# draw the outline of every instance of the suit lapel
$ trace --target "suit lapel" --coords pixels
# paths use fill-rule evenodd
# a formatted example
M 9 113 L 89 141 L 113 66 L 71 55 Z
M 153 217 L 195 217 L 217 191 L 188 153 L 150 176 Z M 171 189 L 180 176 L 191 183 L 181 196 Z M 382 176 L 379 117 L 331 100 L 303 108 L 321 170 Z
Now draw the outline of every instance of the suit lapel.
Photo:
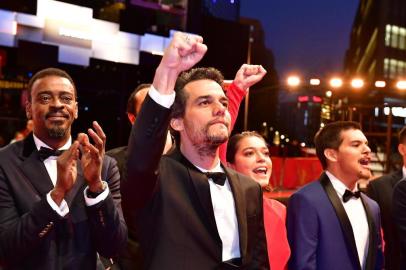
M 341 201 L 336 192 L 329 179 L 325 173 L 323 173 L 320 179 L 320 182 L 332 204 L 340 223 L 345 236 L 345 238 L 353 256 L 354 261 L 357 262 L 357 268 L 361 270 L 361 267 L 355 241 L 353 230 L 350 222 Z
M 227 178 L 231 188 L 233 194 L 238 226 L 239 230 L 239 236 L 241 255 L 242 258 L 245 258 L 247 253 L 247 229 L 246 206 L 246 202 L 244 197 L 242 193 L 242 188 L 241 188 L 238 175 L 233 171 L 225 167 L 223 167 L 227 174 Z
M 368 223 L 369 231 L 369 240 L 368 253 L 366 263 L 366 270 L 370 270 L 375 269 L 376 255 L 376 248 L 378 239 L 377 238 L 376 231 L 376 227 L 373 216 L 368 204 L 365 199 L 363 194 L 361 194 L 361 198 L 366 214 Z
M 188 185 L 191 193 L 197 195 L 195 196 L 191 195 L 191 201 L 192 199 L 197 206 L 196 209 L 200 209 L 199 213 L 202 215 L 202 221 L 208 228 L 212 233 L 216 240 L 221 243 L 221 239 L 218 232 L 216 223 L 214 213 L 210 192 L 210 188 L 207 177 L 200 171 L 188 160 L 180 152 L 177 148 L 169 155 L 180 162 L 186 166 L 188 174 L 189 181 Z
M 403 180 L 403 173 L 402 169 L 400 170 L 399 170 L 392 174 L 391 184 L 393 188 L 402 178 Z
M 38 193 L 42 196 L 46 195 L 49 191 L 53 189 L 53 185 L 45 166 L 43 162 L 40 161 L 37 149 L 36 149 L 32 134 L 32 132 L 24 141 L 23 146 L 23 150 L 22 157 L 23 161 L 21 167 L 22 171 L 33 187 Z

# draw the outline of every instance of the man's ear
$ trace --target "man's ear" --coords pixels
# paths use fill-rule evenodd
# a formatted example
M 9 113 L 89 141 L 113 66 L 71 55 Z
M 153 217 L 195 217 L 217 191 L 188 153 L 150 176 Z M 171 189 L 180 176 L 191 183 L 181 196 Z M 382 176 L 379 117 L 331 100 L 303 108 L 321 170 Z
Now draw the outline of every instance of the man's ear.
M 28 120 L 31 120 L 32 118 L 32 113 L 31 102 L 28 102 L 27 100 L 25 108 L 26 110 L 26 116 Z
M 399 144 L 398 146 L 398 150 L 401 155 L 404 156 L 406 155 L 406 146 L 403 144 Z
M 170 121 L 170 125 L 173 130 L 174 128 L 174 130 L 179 132 L 183 130 L 184 129 L 183 120 L 184 119 L 178 118 L 172 118 Z
M 76 102 L 75 107 L 74 119 L 77 119 L 78 117 L 78 102 Z
M 327 159 L 332 162 L 337 162 L 337 150 L 330 148 L 328 148 L 324 150 L 324 154 L 326 158 Z

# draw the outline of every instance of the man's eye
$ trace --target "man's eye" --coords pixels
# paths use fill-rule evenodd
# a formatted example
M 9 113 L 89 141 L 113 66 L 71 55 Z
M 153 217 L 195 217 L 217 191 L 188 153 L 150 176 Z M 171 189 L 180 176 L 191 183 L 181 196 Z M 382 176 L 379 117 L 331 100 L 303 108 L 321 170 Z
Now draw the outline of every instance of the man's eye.
M 209 104 L 210 103 L 206 100 L 204 101 L 202 101 L 198 104 L 204 106 Z
M 42 102 L 46 102 L 51 100 L 51 97 L 46 95 L 43 95 L 39 97 L 39 100 Z
M 228 102 L 226 101 L 221 103 L 223 104 L 222 105 L 226 108 L 228 108 Z
M 71 103 L 73 99 L 73 97 L 69 96 L 62 96 L 61 99 L 62 102 L 65 103 Z

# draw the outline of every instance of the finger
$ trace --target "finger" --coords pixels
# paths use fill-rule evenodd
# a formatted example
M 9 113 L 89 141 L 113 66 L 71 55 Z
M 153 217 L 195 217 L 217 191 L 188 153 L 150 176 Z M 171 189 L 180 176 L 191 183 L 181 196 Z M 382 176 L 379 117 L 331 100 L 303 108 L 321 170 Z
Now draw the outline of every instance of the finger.
M 78 158 L 79 148 L 79 143 L 78 141 L 74 141 L 76 142 L 72 143 L 71 147 L 67 150 L 62 153 L 60 157 L 58 157 L 59 161 L 66 162 L 70 162 L 77 159 Z
M 103 130 L 100 125 L 99 125 L 97 121 L 93 121 L 93 126 L 96 131 L 97 135 L 103 140 L 104 143 L 106 140 L 106 136 Z
M 261 65 L 259 67 L 259 72 L 262 74 L 266 74 L 267 72 L 265 68 Z
M 80 133 L 78 136 L 78 140 L 80 144 L 80 149 L 82 153 L 83 154 L 87 154 L 89 152 L 88 148 L 90 144 L 89 137 L 84 133 Z
M 87 147 L 87 154 L 89 154 L 90 155 L 92 159 L 98 160 L 100 152 L 96 147 L 90 144 Z
M 89 136 L 91 137 L 94 143 L 99 151 L 103 151 L 104 149 L 104 142 L 98 135 L 98 134 L 91 129 L 89 127 L 88 132 Z

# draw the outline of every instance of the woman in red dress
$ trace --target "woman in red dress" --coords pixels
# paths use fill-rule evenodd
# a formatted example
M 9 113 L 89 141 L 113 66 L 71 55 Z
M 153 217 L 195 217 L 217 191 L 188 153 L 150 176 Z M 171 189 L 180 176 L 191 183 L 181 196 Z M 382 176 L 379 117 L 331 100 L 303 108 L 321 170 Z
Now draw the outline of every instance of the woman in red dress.
M 272 163 L 269 154 L 268 148 L 264 138 L 255 132 L 242 132 L 244 133 L 234 135 L 228 142 L 226 158 L 229 166 L 235 170 L 250 177 L 260 184 L 263 189 L 264 224 L 266 234 L 269 262 L 272 270 L 282 270 L 287 269 L 287 264 L 290 254 L 290 250 L 288 242 L 285 224 L 286 214 L 286 207 L 281 203 L 266 196 L 269 194 L 269 181 L 272 171 Z

